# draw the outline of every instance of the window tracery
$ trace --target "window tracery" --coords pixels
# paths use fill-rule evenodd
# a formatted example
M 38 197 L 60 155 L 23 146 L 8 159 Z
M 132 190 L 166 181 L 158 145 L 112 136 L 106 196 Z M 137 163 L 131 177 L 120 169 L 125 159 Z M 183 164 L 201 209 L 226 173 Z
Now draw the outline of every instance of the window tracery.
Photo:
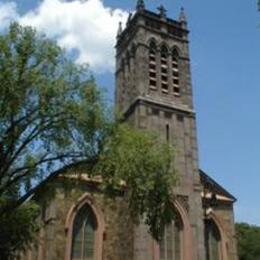
M 95 239 L 97 227 L 97 220 L 95 215 L 93 211 L 89 205 L 85 204 L 79 211 L 76 216 L 73 225 L 72 237 L 72 241 L 71 260 L 92 260 L 94 259 L 95 251 Z
M 182 246 L 182 235 L 183 225 L 179 215 L 176 214 L 176 216 L 174 220 L 169 224 L 165 227 L 162 239 L 159 244 L 160 250 L 160 255 L 159 259 L 162 260 L 181 260 L 182 258 L 182 254 L 181 250 Z
M 211 219 L 207 219 L 205 222 L 205 238 L 206 256 L 206 260 L 220 260 L 221 244 L 221 239 L 220 232 L 217 226 L 213 220 Z

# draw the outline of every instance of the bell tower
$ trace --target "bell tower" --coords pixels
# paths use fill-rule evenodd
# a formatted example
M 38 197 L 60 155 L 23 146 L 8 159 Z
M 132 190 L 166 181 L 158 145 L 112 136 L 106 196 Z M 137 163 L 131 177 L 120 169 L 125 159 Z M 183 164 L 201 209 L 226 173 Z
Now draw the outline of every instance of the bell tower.
M 156 13 L 146 10 L 144 0 L 138 0 L 135 15 L 130 14 L 124 30 L 120 24 L 117 36 L 116 53 L 116 89 L 115 98 L 118 111 L 123 115 L 124 119 L 136 127 L 156 132 L 165 140 L 173 145 L 176 149 L 175 162 L 176 170 L 179 176 L 179 185 L 175 189 L 175 194 L 178 202 L 186 213 L 191 230 L 191 249 L 192 255 L 183 259 L 201 260 L 205 259 L 204 249 L 203 218 L 201 195 L 201 187 L 199 171 L 196 126 L 196 116 L 193 106 L 188 35 L 187 20 L 183 9 L 181 9 L 179 17 L 176 21 L 168 17 L 166 9 L 161 5 Z M 136 231 L 135 244 L 135 251 L 139 255 L 133 259 L 152 259 L 151 255 L 143 251 L 145 241 L 150 240 L 145 236 L 145 227 L 141 227 Z

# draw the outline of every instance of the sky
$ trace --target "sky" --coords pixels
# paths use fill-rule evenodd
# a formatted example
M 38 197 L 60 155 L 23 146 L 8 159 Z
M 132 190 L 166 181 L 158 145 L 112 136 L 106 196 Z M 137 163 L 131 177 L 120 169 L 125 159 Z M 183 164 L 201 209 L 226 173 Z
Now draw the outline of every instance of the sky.
M 193 89 L 195 108 L 197 115 L 197 121 L 200 167 L 234 195 L 238 200 L 235 205 L 235 215 L 236 221 L 260 225 L 260 72 L 260 15 L 257 11 L 256 0 L 247 1 L 227 0 L 212 1 L 204 0 L 195 1 L 187 0 L 146 0 L 146 8 L 153 11 L 162 3 L 165 7 L 170 18 L 177 18 L 181 7 L 184 7 L 188 19 Z M 132 0 L 66 0 L 0 0 L 0 31 L 4 30 L 12 20 L 16 20 L 25 25 L 32 25 L 49 36 L 56 39 L 58 44 L 74 54 L 78 63 L 87 62 L 96 78 L 99 85 L 108 89 L 108 95 L 112 102 L 114 91 L 114 51 L 115 37 L 119 21 L 125 22 L 129 12 L 134 10 L 136 1 Z

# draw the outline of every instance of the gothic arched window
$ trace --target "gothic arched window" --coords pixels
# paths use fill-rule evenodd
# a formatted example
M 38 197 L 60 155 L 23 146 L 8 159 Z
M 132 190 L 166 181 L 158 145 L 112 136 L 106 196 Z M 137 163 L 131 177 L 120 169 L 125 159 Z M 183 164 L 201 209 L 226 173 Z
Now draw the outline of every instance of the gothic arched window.
M 167 47 L 163 45 L 161 48 L 161 80 L 161 88 L 163 93 L 168 93 L 168 51 Z
M 220 246 L 221 238 L 219 230 L 217 226 L 214 221 L 210 219 L 205 221 L 205 237 L 206 255 L 206 260 L 219 260 L 220 258 Z
M 161 240 L 159 244 L 160 249 L 159 258 L 161 260 L 182 260 L 182 237 L 183 225 L 179 216 L 176 214 L 175 220 L 165 227 L 163 235 Z
M 180 95 L 180 90 L 179 73 L 179 57 L 178 53 L 176 49 L 173 49 L 172 54 L 172 76 L 173 92 L 176 95 Z
M 79 211 L 76 216 L 73 225 L 72 237 L 72 241 L 71 260 L 93 260 L 95 256 L 95 244 L 97 225 L 97 220 L 95 215 L 91 207 L 86 203 Z
M 156 89 L 157 85 L 157 76 L 156 59 L 156 44 L 153 40 L 150 42 L 149 49 L 149 85 L 150 89 Z

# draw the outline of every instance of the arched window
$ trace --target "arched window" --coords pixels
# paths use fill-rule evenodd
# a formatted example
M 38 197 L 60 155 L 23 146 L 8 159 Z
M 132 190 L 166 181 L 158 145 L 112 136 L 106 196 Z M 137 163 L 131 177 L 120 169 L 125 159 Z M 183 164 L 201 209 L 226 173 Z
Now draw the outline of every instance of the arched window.
M 161 49 L 161 88 L 163 93 L 168 93 L 168 51 L 167 47 L 163 45 Z
M 205 238 L 206 256 L 206 260 L 220 260 L 220 254 L 221 248 L 220 250 L 221 239 L 220 232 L 217 226 L 214 221 L 210 219 L 205 221 Z
M 156 89 L 157 87 L 157 83 L 156 60 L 156 43 L 153 41 L 151 41 L 149 47 L 149 85 L 150 89 Z
M 86 203 L 79 211 L 74 219 L 72 235 L 72 243 L 71 256 L 71 260 L 93 260 L 95 256 L 95 244 L 97 225 L 97 220 L 95 215 L 91 207 Z
M 179 73 L 179 57 L 178 53 L 176 49 L 173 49 L 172 54 L 172 76 L 173 92 L 176 95 L 180 95 L 180 90 Z
M 162 260 L 182 260 L 182 237 L 183 225 L 180 217 L 177 213 L 175 219 L 175 220 L 165 227 L 164 233 L 162 239 L 159 244 L 160 249 L 159 256 L 160 254 L 159 259 Z

